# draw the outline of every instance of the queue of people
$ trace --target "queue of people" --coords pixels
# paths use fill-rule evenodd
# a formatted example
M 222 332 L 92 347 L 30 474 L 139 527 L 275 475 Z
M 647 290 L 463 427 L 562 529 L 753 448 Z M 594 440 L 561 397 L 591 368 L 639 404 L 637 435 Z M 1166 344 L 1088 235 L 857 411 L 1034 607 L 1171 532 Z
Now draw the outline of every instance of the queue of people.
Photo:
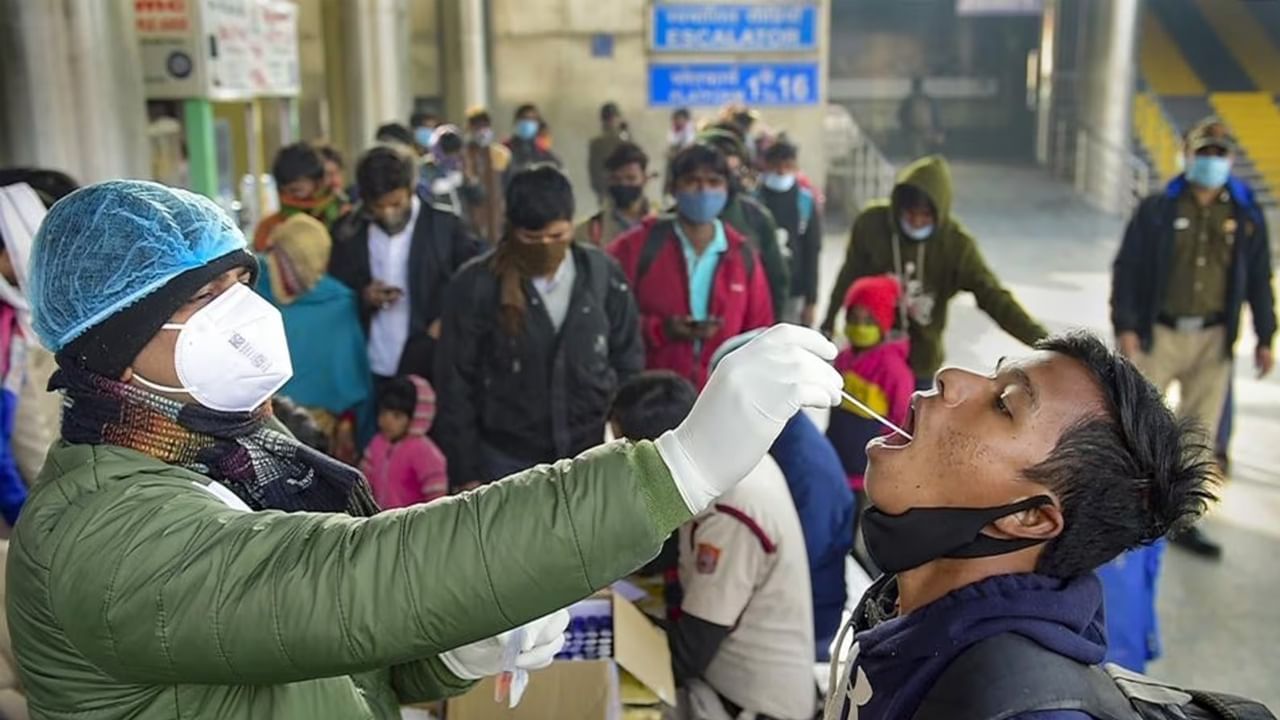
M 471 110 L 460 127 L 427 112 L 382 127 L 347 179 L 344 158 L 331 147 L 300 142 L 281 149 L 273 166 L 282 210 L 259 223 L 250 242 L 209 200 L 149 182 L 109 181 L 74 192 L 50 209 L 11 211 L 12 189 L 0 190 L 0 372 L 0 440 L 8 451 L 21 359 L 46 354 L 64 406 L 37 479 L 0 452 L 0 510 L 14 528 L 6 592 L 16 662 L 35 717 L 63 717 L 94 706 L 106 717 L 397 717 L 399 704 L 445 699 L 509 668 L 544 668 L 563 645 L 567 605 L 638 569 L 665 545 L 666 630 L 684 718 L 932 718 L 999 699 L 1005 718 L 1110 718 L 1114 700 L 1087 671 L 1109 657 L 1133 666 L 1150 658 L 1125 632 L 1155 626 L 1144 616 L 1103 633 L 1126 603 L 1140 616 L 1153 601 L 1123 568 L 1142 565 L 1154 578 L 1163 537 L 1193 525 L 1213 497 L 1213 473 L 1192 449 L 1202 439 L 1164 406 L 1160 391 L 1174 378 L 1184 383 L 1182 414 L 1208 419 L 1222 404 L 1242 303 L 1253 309 L 1259 373 L 1269 371 L 1275 326 L 1266 233 L 1247 188 L 1228 174 L 1233 145 L 1219 122 L 1188 136 L 1188 173 L 1138 209 L 1117 259 L 1113 307 L 1120 354 L 1086 334 L 1050 335 L 1001 284 L 952 210 L 946 160 L 930 155 L 905 168 L 890 196 L 858 216 L 821 329 L 830 337 L 843 313 L 841 350 L 816 332 L 823 196 L 799 170 L 800 148 L 747 107 L 731 106 L 699 126 L 686 109 L 673 112 L 664 173 L 654 171 L 615 103 L 605 104 L 587 156 L 595 205 L 580 207 L 537 106 L 521 105 L 501 143 L 486 109 Z M 942 368 L 948 304 L 962 290 L 1032 353 L 984 374 Z M 849 552 L 876 581 L 861 599 L 847 597 Z M 813 682 L 813 664 L 832 662 L 826 697 Z M 826 433 L 800 409 L 833 409 Z M 1010 683 L 974 683 L 1010 668 Z

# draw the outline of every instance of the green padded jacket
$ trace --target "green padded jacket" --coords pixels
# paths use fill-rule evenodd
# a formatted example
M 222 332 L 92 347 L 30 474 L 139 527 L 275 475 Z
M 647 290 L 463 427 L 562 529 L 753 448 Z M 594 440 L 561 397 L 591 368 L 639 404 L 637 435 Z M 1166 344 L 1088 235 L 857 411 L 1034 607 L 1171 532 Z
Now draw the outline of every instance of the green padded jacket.
M 362 519 L 337 514 L 253 512 L 209 478 L 118 446 L 55 444 L 13 535 L 9 552 L 7 609 L 12 638 L 33 717 L 63 720 L 399 718 L 399 704 L 441 699 L 468 689 L 436 657 L 440 652 L 488 637 L 572 603 L 640 566 L 658 552 L 664 539 L 690 515 L 666 466 L 651 443 L 607 445 L 553 466 L 536 468 L 476 492 Z

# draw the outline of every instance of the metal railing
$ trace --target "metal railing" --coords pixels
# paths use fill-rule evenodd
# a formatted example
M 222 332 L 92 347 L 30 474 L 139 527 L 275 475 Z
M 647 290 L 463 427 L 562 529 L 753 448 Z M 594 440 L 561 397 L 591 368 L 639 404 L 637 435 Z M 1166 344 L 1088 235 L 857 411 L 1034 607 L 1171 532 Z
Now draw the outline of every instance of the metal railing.
M 1072 126 L 1064 122 L 1058 124 L 1051 170 L 1055 175 L 1071 182 L 1077 191 L 1086 201 L 1105 212 L 1124 215 L 1129 213 L 1152 190 L 1153 170 L 1145 160 L 1127 148 L 1105 139 L 1087 126 Z
M 829 110 L 825 127 L 827 156 L 827 182 L 829 202 L 842 207 L 851 217 L 870 201 L 888 197 L 894 185 L 896 170 L 870 138 L 843 108 L 832 106 Z

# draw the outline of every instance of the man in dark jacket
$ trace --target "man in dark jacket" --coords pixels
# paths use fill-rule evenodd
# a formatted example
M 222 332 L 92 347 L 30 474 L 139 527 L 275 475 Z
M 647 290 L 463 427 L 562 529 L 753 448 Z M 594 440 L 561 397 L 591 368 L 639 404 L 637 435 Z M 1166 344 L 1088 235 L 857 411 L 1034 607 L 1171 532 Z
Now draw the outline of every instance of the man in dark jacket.
M 508 179 L 516 172 L 536 164 L 547 163 L 560 168 L 562 162 L 556 155 L 543 145 L 542 133 L 544 128 L 544 121 L 537 107 L 532 104 L 523 104 L 516 109 L 512 135 L 504 142 L 511 154 Z
M 921 387 L 928 386 L 945 359 L 944 337 L 950 300 L 960 291 L 972 292 L 979 307 L 1007 332 L 1027 345 L 1044 337 L 1048 332 L 1023 309 L 986 263 L 973 237 L 951 213 L 952 189 L 950 172 L 946 160 L 937 155 L 920 159 L 902 170 L 889 200 L 871 204 L 858 215 L 851 231 L 847 254 L 836 281 L 822 328 L 829 336 L 850 286 L 857 278 L 891 273 L 898 278 L 905 294 L 899 315 L 899 326 L 908 328 L 910 339 L 910 364 Z
M 434 347 L 440 335 L 440 319 L 445 291 L 455 270 L 480 251 L 479 245 L 456 215 L 437 210 L 420 200 L 413 191 L 417 178 L 415 161 L 402 150 L 383 145 L 369 150 L 357 164 L 357 178 L 364 201 L 334 227 L 334 244 L 329 267 L 329 273 L 359 295 L 361 320 L 367 337 L 371 369 L 376 379 L 414 373 L 428 379 L 432 378 Z
M 1016 645 L 1021 656 L 1066 658 L 1088 666 L 1102 663 L 1106 649 L 1102 587 L 1092 571 L 1128 549 L 1153 541 L 1198 517 L 1212 497 L 1210 472 L 1190 451 L 1196 439 L 1167 408 L 1160 395 L 1129 362 L 1109 351 L 1096 337 L 1081 333 L 1043 340 L 1030 357 L 1000 364 L 991 375 L 943 369 L 932 392 L 916 395 L 906 429 L 915 439 L 881 438 L 869 445 L 866 489 L 872 504 L 861 521 L 869 552 L 886 574 L 870 588 L 853 614 L 854 646 L 833 684 L 826 718 L 840 717 L 848 698 L 859 720 L 909 719 L 929 709 L 929 717 L 956 717 L 983 699 L 996 677 L 949 677 L 953 664 L 993 646 Z M 1055 698 L 1033 714 L 1014 706 L 1000 717 L 1045 720 L 1082 720 L 1093 716 L 1079 710 L 1081 697 Z M 1021 688 L 1021 697 L 1040 702 L 1035 684 Z M 941 683 L 955 692 L 944 699 L 931 694 Z M 1014 663 L 1005 672 L 1013 674 L 1024 667 Z
M 815 194 L 798 183 L 797 147 L 786 140 L 780 140 L 769 147 L 764 156 L 766 170 L 757 191 L 760 199 L 772 215 L 778 227 L 787 233 L 787 247 L 790 253 L 790 271 L 789 294 L 780 320 L 812 328 L 815 321 L 819 267 L 822 239 L 821 219 Z
M 1235 144 L 1222 122 L 1210 117 L 1191 130 L 1186 138 L 1187 171 L 1169 183 L 1165 190 L 1142 201 L 1130 222 L 1114 264 L 1112 295 L 1112 319 L 1119 347 L 1163 391 L 1176 379 L 1182 388 L 1178 414 L 1200 422 L 1209 444 L 1216 435 L 1229 383 L 1234 348 L 1239 332 L 1241 306 L 1248 301 L 1258 339 L 1254 360 L 1260 377 L 1270 373 L 1274 364 L 1272 344 L 1276 329 L 1269 240 L 1264 217 L 1247 185 L 1230 175 Z M 1207 557 L 1218 557 L 1222 549 L 1197 529 L 1175 539 L 1175 544 Z
M 592 190 L 599 204 L 603 206 L 608 196 L 609 178 L 610 170 L 606 165 L 608 159 L 620 145 L 631 141 L 627 124 L 617 104 L 613 102 L 607 102 L 600 108 L 601 133 L 590 140 L 588 148 L 588 170 Z
M 574 202 L 570 181 L 557 169 L 545 165 L 515 174 L 506 193 L 508 231 L 495 250 L 466 264 L 452 282 L 446 302 L 443 335 L 436 361 L 437 420 L 436 437 L 448 457 L 451 487 L 458 488 L 495 480 L 531 466 L 574 455 L 602 442 L 610 399 L 618 384 L 643 369 L 644 355 L 635 300 L 618 265 L 602 251 L 572 242 Z

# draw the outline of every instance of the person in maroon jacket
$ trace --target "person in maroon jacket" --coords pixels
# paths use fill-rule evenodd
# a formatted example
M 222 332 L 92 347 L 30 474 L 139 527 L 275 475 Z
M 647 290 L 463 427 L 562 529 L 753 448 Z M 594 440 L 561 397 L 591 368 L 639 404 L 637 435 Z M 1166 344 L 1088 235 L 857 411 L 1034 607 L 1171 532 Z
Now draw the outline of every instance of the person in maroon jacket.
M 724 155 L 710 145 L 696 144 L 680 152 L 672 162 L 672 191 L 677 203 L 677 216 L 650 219 L 618 238 L 609 248 L 632 283 L 641 314 L 641 327 L 646 346 L 646 368 L 672 370 L 701 388 L 706 381 L 711 357 L 725 340 L 750 330 L 771 325 L 774 321 L 770 289 L 759 258 L 743 237 L 717 219 L 728 198 L 728 168 Z

